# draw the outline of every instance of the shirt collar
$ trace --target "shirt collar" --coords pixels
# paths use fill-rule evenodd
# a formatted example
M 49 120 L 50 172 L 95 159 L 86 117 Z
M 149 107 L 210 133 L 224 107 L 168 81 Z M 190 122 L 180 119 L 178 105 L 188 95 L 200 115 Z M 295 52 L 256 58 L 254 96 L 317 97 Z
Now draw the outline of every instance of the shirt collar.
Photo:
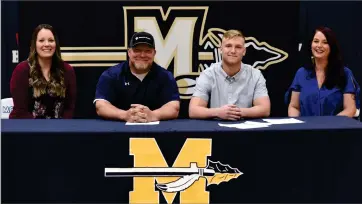
M 230 77 L 231 76 L 228 76 L 226 72 L 222 69 L 222 63 L 220 63 L 219 70 L 219 72 L 224 79 L 232 81 L 238 81 L 240 78 L 244 70 L 245 70 L 243 65 L 244 65 L 242 62 L 241 67 L 241 68 L 235 75 Z

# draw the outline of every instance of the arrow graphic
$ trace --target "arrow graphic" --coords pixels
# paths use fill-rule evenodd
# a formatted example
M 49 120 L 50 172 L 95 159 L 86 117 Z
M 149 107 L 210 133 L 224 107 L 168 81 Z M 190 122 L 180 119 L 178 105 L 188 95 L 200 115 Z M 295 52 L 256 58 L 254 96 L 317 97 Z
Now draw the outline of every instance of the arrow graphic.
M 204 168 L 199 168 L 196 163 L 191 162 L 190 167 L 162 168 L 155 167 L 117 168 L 105 168 L 105 177 L 182 177 L 175 181 L 163 184 L 156 184 L 156 187 L 160 190 L 166 192 L 178 192 L 186 189 L 192 185 L 196 181 L 201 177 L 205 177 L 207 181 L 208 185 L 214 184 L 218 184 L 222 182 L 226 182 L 243 174 L 237 169 L 221 163 L 219 161 L 215 162 L 208 160 L 208 165 Z

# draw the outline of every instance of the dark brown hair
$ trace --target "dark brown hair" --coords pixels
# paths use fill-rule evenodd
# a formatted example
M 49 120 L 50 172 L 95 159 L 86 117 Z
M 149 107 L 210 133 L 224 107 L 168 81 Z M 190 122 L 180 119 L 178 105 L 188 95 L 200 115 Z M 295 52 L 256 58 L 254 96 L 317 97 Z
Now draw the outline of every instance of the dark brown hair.
M 61 57 L 60 47 L 58 37 L 54 29 L 51 25 L 45 24 L 39 24 L 35 29 L 32 35 L 30 51 L 29 55 L 27 60 L 28 60 L 30 68 L 30 72 L 29 85 L 33 87 L 33 96 L 38 97 L 46 93 L 47 86 L 50 86 L 50 91 L 54 93 L 56 96 L 65 97 L 65 91 L 66 89 L 64 81 L 64 73 L 65 69 L 64 66 L 64 62 Z M 52 61 L 50 73 L 50 80 L 48 83 L 43 76 L 40 67 L 38 60 L 36 49 L 36 43 L 38 34 L 41 29 L 46 29 L 51 31 L 53 35 L 56 43 L 56 47 L 54 55 L 52 57 Z
M 344 89 L 346 85 L 346 81 L 345 77 L 344 68 L 341 52 L 340 46 L 339 45 L 335 34 L 330 28 L 321 26 L 315 29 L 313 35 L 310 40 L 307 47 L 307 54 L 310 58 L 305 63 L 305 68 L 314 71 L 315 67 L 314 60 L 312 53 L 311 46 L 314 36 L 318 31 L 324 34 L 325 37 L 330 48 L 330 52 L 328 58 L 328 62 L 326 71 L 324 84 L 328 89 L 332 89 L 332 88 L 337 86 L 341 89 Z M 311 58 L 312 55 L 312 60 Z

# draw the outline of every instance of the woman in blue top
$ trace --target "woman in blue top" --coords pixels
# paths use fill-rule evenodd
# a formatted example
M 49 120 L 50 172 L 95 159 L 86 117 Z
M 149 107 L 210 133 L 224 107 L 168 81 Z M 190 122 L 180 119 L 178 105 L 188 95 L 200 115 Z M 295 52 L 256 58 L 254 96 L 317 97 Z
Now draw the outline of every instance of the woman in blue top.
M 335 35 L 331 29 L 326 27 L 320 27 L 315 30 L 311 45 L 308 49 L 309 55 L 313 59 L 303 67 L 299 68 L 291 85 L 286 94 L 287 104 L 289 101 L 288 114 L 289 117 L 307 116 L 330 116 L 334 115 L 354 117 L 356 113 L 356 105 L 359 109 L 359 86 L 354 78 L 351 70 L 343 66 L 340 50 Z

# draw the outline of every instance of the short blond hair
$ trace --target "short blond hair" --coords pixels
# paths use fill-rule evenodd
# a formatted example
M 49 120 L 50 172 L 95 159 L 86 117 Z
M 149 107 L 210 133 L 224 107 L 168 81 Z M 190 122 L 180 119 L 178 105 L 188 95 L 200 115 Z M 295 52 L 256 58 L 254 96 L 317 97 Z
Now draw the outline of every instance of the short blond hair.
M 233 30 L 229 30 L 225 32 L 222 39 L 230 39 L 236 37 L 240 37 L 244 38 L 245 41 L 245 38 L 242 32 L 241 31 L 232 29 Z

